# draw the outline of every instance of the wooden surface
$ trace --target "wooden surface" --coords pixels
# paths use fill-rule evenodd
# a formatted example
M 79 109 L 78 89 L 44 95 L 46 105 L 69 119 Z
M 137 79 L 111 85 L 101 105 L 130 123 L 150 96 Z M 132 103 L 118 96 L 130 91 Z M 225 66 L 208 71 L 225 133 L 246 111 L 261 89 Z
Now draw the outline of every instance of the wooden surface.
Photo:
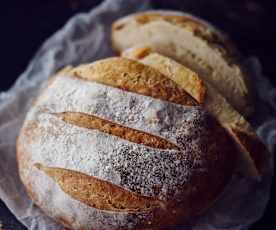
M 31 58 L 44 40 L 57 30 L 73 15 L 78 12 L 83 12 L 87 11 L 96 5 L 101 0 L 61 0 L 57 1 L 53 0 L 36 1 L 32 0 L 25 1 L 19 0 L 10 0 L 5 2 L 5 7 L 2 3 L 0 17 L 1 29 L 0 43 L 1 53 L 1 70 L 0 91 L 5 90 L 9 88 L 18 76 L 26 67 Z M 276 85 L 276 70 L 274 62 L 276 59 L 276 28 L 275 24 L 276 20 L 275 7 L 272 1 L 262 0 L 258 1 L 246 0 L 187 0 L 183 1 L 173 0 L 155 0 L 153 5 L 157 8 L 184 10 L 206 19 L 231 35 L 234 40 L 244 55 L 254 55 L 259 57 L 263 65 L 265 74 L 270 77 L 271 81 Z M 276 183 L 273 181 L 272 197 L 266 210 L 264 217 L 257 223 L 253 225 L 252 230 L 266 229 L 271 230 L 276 229 L 275 217 L 276 209 L 276 201 L 275 197 L 276 189 Z M 0 220 L 5 230 L 18 230 L 25 229 L 12 215 L 2 202 L 0 202 Z M 181 7 L 178 6 L 181 1 Z

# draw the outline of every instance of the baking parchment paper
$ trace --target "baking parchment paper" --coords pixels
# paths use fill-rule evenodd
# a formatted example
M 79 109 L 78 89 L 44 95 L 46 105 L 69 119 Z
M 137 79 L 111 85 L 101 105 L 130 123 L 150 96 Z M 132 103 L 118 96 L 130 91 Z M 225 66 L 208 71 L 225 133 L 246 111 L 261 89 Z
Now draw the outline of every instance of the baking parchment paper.
M 17 170 L 15 150 L 16 137 L 32 100 L 45 80 L 58 69 L 66 65 L 76 65 L 93 61 L 102 58 L 114 55 L 111 49 L 110 40 L 110 31 L 111 23 L 118 18 L 131 13 L 143 10 L 150 9 L 150 0 L 106 0 L 88 13 L 79 14 L 70 19 L 64 27 L 44 43 L 31 62 L 26 70 L 18 79 L 14 85 L 9 91 L 0 94 L 0 197 L 20 222 L 32 230 L 60 230 L 64 228 L 52 221 L 37 208 L 28 197 L 19 179 Z M 197 220 L 180 227 L 180 229 L 199 230 L 216 230 L 220 229 L 229 230 L 236 230 L 247 229 L 250 225 L 261 217 L 269 198 L 270 189 L 273 167 L 272 153 L 267 162 L 267 172 L 260 183 L 246 178 L 235 175 L 230 183 L 213 207 Z M 255 84 L 258 96 L 256 116 L 252 122 L 258 133 L 271 152 L 275 152 L 276 140 L 276 90 L 262 74 L 261 67 L 257 58 L 251 57 L 246 60 L 244 64 L 250 69 L 252 80 Z

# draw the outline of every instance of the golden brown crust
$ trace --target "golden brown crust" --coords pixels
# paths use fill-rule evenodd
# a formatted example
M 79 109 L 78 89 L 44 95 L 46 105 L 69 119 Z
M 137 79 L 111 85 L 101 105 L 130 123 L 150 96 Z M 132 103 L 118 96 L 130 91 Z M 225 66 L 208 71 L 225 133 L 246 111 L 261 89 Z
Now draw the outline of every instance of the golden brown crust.
M 93 81 L 122 89 L 126 91 L 134 92 L 140 94 L 184 105 L 194 106 L 198 104 L 194 99 L 176 84 L 172 81 L 164 76 L 156 70 L 150 67 L 144 65 L 135 61 L 123 58 L 110 58 L 95 62 L 91 64 L 85 65 L 72 69 L 68 74 L 68 75 L 77 77 L 88 80 Z
M 59 168 L 49 167 L 39 164 L 35 164 L 35 167 L 45 173 L 58 183 L 61 188 L 64 192 L 68 194 L 72 197 L 92 207 L 103 210 L 107 211 L 126 212 L 133 212 L 148 211 L 156 207 L 162 206 L 162 202 L 154 199 L 145 197 L 123 189 L 113 184 L 79 172 L 71 170 Z
M 171 59 L 153 52 L 151 50 L 149 47 L 138 47 L 136 48 L 132 48 L 120 54 L 124 57 L 140 61 L 144 64 L 148 65 L 155 68 L 175 82 L 179 85 L 196 100 L 199 104 L 203 104 L 205 99 L 206 90 L 205 86 L 203 82 L 196 73 L 185 67 L 179 64 L 179 68 L 177 68 L 178 64 Z M 172 74 L 164 74 L 169 72 Z
M 165 149 L 174 149 L 178 150 L 179 148 L 175 145 L 166 140 L 156 136 L 140 131 L 129 128 L 94 116 L 82 113 L 70 112 L 63 112 L 65 113 L 54 114 L 60 117 L 66 122 L 81 127 L 92 129 L 96 129 L 102 132 L 110 134 L 125 139 L 129 141 L 147 146 L 154 148 Z

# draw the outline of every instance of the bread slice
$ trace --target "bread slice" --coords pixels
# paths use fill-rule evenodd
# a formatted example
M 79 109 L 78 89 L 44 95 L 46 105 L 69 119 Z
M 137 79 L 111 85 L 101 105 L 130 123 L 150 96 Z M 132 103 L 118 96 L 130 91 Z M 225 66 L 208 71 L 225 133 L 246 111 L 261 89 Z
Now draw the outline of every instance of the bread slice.
M 168 13 L 166 14 L 157 12 L 155 13 L 150 12 L 146 13 L 141 13 L 129 16 L 119 20 L 113 23 L 112 32 L 112 41 L 114 49 L 120 52 L 136 45 L 144 45 L 148 46 L 157 52 L 178 61 L 199 74 L 204 79 L 210 83 L 228 100 L 231 105 L 243 115 L 247 115 L 252 112 L 252 108 L 250 86 L 246 75 L 238 63 L 235 50 L 218 31 L 209 25 L 190 16 Z
M 217 90 L 209 83 L 205 80 L 204 84 L 206 88 L 206 92 L 203 105 L 204 108 L 215 116 L 223 126 L 227 129 L 229 133 L 235 140 L 238 148 L 241 153 L 241 157 L 240 161 L 243 166 L 242 168 L 246 168 L 246 173 L 257 179 L 261 174 L 263 165 L 264 153 L 264 146 L 257 137 L 250 125 L 243 116 L 239 114 Z M 193 83 L 192 79 L 200 79 L 198 75 L 184 66 L 169 58 L 151 51 L 150 48 L 144 47 L 145 48 L 140 47 L 138 48 L 131 48 L 122 53 L 122 56 L 140 61 L 142 63 L 157 69 L 166 76 L 172 80 L 189 92 L 190 88 L 194 91 L 201 91 L 203 87 L 199 87 L 198 80 Z M 260 146 L 257 148 L 252 148 L 253 144 L 255 146 Z

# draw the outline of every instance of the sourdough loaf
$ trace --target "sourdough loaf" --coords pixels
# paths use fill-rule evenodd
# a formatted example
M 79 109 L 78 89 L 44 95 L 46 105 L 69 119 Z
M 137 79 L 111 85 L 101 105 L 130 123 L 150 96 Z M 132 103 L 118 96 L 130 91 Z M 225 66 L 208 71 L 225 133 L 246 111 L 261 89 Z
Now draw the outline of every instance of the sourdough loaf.
M 240 163 L 243 167 L 240 167 L 244 174 L 253 178 L 260 179 L 261 176 L 264 170 L 264 165 L 266 153 L 266 149 L 263 143 L 259 139 L 251 126 L 243 116 L 239 114 L 217 90 L 208 82 L 204 79 L 202 79 L 194 72 L 177 62 L 160 54 L 154 52 L 148 47 L 133 47 L 123 52 L 121 56 L 135 60 L 159 70 L 162 73 L 181 87 L 192 96 L 209 112 L 214 115 L 223 126 L 228 130 L 230 135 L 234 138 L 236 144 L 241 153 L 240 155 Z
M 249 82 L 245 72 L 239 64 L 239 56 L 236 50 L 230 42 L 218 31 L 211 26 L 193 17 L 179 13 L 165 12 L 160 12 L 144 12 L 128 16 L 113 23 L 112 32 L 112 41 L 114 49 L 120 52 L 137 45 L 144 45 L 148 46 L 159 53 L 172 58 L 188 67 L 197 73 L 215 87 L 229 102 L 237 111 L 244 115 L 250 114 L 253 110 L 251 99 L 252 95 Z
M 161 229 L 174 226 L 198 215 L 208 208 L 215 201 L 230 179 L 235 166 L 236 150 L 227 132 L 217 121 L 200 107 L 196 101 L 181 87 L 155 69 L 132 60 L 121 58 L 111 58 L 74 68 L 69 68 L 53 77 L 37 99 L 28 113 L 17 141 L 17 155 L 20 177 L 33 201 L 56 221 L 71 229 Z

